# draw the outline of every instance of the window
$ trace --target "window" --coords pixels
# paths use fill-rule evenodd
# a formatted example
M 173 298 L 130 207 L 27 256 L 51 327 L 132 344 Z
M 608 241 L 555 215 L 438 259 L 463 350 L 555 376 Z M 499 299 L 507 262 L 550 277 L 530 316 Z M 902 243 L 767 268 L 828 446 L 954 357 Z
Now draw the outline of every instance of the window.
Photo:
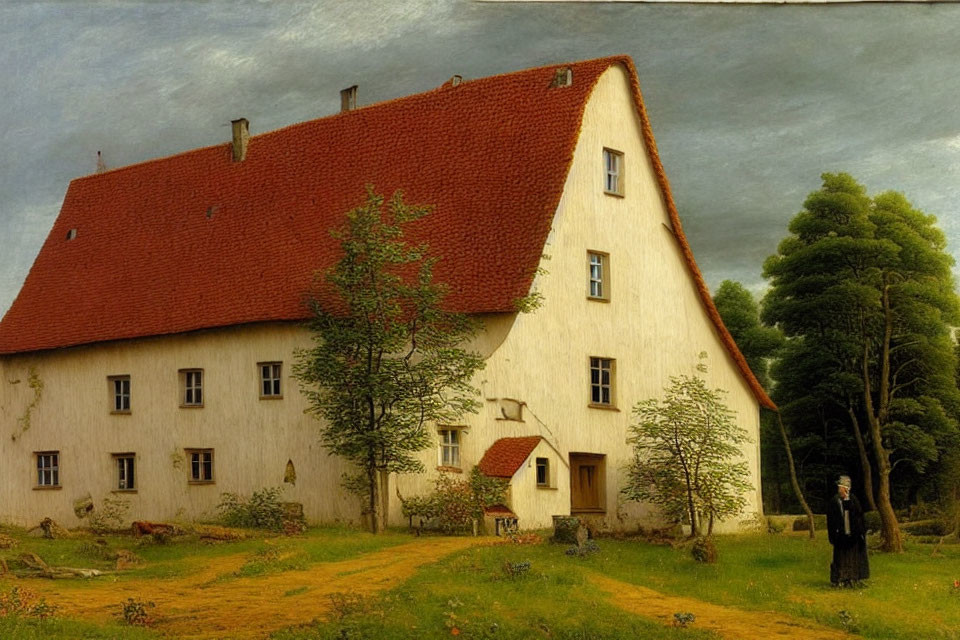
M 59 469 L 59 451 L 35 452 L 37 471 L 37 481 L 36 486 L 39 488 L 51 488 L 60 486 Z
M 538 487 L 550 487 L 549 458 L 538 458 L 535 459 L 536 465 L 536 483 Z
M 439 429 L 440 447 L 440 466 L 447 467 L 460 468 L 460 429 Z
M 604 148 L 603 153 L 605 174 L 604 193 L 622 196 L 624 192 L 623 189 L 623 153 L 610 149 Z
M 609 268 L 609 255 L 605 253 L 592 251 L 588 251 L 588 296 L 590 299 L 606 301 L 609 300 L 609 283 L 610 279 Z
M 257 364 L 260 370 L 260 398 L 282 398 L 281 387 L 281 362 L 265 362 Z
M 187 449 L 186 452 L 189 463 L 190 483 L 210 483 L 214 482 L 213 464 L 214 458 L 214 449 Z
M 614 407 L 613 381 L 615 360 L 606 358 L 590 357 L 590 402 L 591 406 L 607 407 Z
M 108 381 L 112 400 L 111 407 L 111 413 L 130 413 L 130 376 L 109 376 Z
M 203 379 L 203 369 L 186 369 L 180 371 L 181 383 L 181 397 L 182 401 L 181 406 L 186 407 L 203 407 L 203 391 L 202 387 Z
M 121 453 L 112 455 L 116 463 L 117 472 L 115 490 L 120 491 L 132 491 L 136 490 L 135 470 L 135 453 Z

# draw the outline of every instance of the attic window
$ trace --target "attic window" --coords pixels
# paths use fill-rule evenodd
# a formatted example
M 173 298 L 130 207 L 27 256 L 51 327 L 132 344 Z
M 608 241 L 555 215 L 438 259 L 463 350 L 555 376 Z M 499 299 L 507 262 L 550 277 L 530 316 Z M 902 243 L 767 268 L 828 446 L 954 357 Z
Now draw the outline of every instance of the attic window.
M 453 75 L 450 80 L 450 84 L 452 87 L 456 87 L 460 85 L 462 81 L 462 76 L 460 75 Z
M 77 229 L 75 228 L 71 228 L 73 229 L 69 229 L 66 235 L 66 239 L 69 241 L 75 239 L 77 235 Z
M 567 87 L 572 85 L 572 70 L 568 67 L 563 67 L 555 71 L 554 77 L 551 83 L 551 87 Z

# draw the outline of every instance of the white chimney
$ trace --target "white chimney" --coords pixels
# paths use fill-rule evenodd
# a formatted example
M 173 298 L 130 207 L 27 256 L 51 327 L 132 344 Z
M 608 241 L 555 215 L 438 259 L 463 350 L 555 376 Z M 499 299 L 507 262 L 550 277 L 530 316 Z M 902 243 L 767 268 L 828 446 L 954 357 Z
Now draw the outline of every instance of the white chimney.
M 249 121 L 244 118 L 231 121 L 232 127 L 232 157 L 234 162 L 241 162 L 245 159 L 247 152 L 249 137 Z

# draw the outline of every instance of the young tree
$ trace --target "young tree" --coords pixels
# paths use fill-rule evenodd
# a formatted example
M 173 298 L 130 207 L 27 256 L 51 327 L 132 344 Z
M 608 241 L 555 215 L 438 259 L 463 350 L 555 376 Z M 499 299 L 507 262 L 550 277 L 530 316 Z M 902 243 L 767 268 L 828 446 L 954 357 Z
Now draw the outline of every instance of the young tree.
M 634 448 L 633 458 L 627 469 L 627 483 L 622 491 L 628 499 L 650 502 L 659 506 L 664 516 L 675 522 L 690 522 L 692 538 L 702 534 L 705 518 L 707 522 L 707 535 L 712 534 L 714 521 L 739 514 L 747 502 L 743 494 L 751 489 L 747 464 L 742 458 L 741 445 L 750 441 L 746 432 L 736 424 L 734 413 L 722 402 L 723 390 L 709 390 L 701 377 L 682 375 L 670 378 L 671 385 L 665 389 L 663 402 L 653 398 L 639 402 L 632 410 L 638 422 L 630 426 L 629 442 Z M 702 363 L 697 369 L 702 373 L 707 370 Z
M 329 452 L 354 464 L 357 472 L 344 474 L 344 486 L 362 497 L 373 533 L 383 529 L 388 474 L 423 472 L 423 466 L 416 454 L 432 444 L 426 424 L 455 422 L 462 414 L 478 410 L 477 390 L 470 384 L 474 374 L 484 367 L 483 357 L 464 348 L 479 328 L 474 319 L 442 309 L 446 288 L 431 279 L 436 257 L 429 257 L 425 246 L 410 246 L 404 239 L 404 226 L 430 213 L 428 207 L 406 205 L 399 190 L 384 211 L 384 199 L 368 186 L 366 202 L 347 213 L 345 225 L 331 233 L 340 240 L 343 258 L 324 274 L 328 294 L 311 298 L 314 347 L 298 352 L 294 372 L 310 405 L 308 411 L 321 421 L 321 442 Z
M 956 386 L 952 380 L 956 362 L 949 336 L 949 324 L 957 322 L 958 307 L 943 234 L 934 225 L 936 219 L 913 209 L 902 195 L 887 192 L 871 200 L 860 185 L 847 174 L 823 174 L 823 187 L 806 198 L 803 211 L 790 222 L 791 235 L 781 243 L 778 254 L 767 260 L 764 274 L 773 281 L 764 309 L 765 320 L 777 323 L 792 341 L 778 367 L 795 379 L 777 387 L 788 402 L 812 398 L 846 412 L 858 446 L 867 489 L 871 485 L 870 468 L 876 471 L 876 505 L 882 520 L 883 549 L 902 551 L 901 536 L 891 500 L 890 472 L 901 462 L 921 470 L 938 457 L 937 436 L 956 430 Z M 873 449 L 873 466 L 867 457 L 866 445 Z
M 714 297 L 714 302 L 723 321 L 754 374 L 767 389 L 771 389 L 768 362 L 784 344 L 784 336 L 777 328 L 761 326 L 759 308 L 750 292 L 737 282 L 726 280 L 721 283 Z M 779 412 L 764 412 L 761 417 L 761 439 L 766 440 L 778 436 L 782 442 L 787 459 L 789 476 L 794 493 L 807 516 L 810 538 L 816 537 L 813 513 L 805 498 L 798 479 L 790 441 Z M 774 423 L 779 428 L 775 435 L 773 427 Z M 780 482 L 779 476 L 775 481 Z M 769 442 L 768 447 L 774 444 Z

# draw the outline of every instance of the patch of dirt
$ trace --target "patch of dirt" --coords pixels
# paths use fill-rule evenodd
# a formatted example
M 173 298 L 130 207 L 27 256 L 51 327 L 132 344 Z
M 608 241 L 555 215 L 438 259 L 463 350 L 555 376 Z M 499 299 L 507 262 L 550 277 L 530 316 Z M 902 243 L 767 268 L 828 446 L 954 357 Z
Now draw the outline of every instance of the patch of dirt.
M 82 618 L 101 623 L 116 619 L 122 602 L 129 598 L 156 603 L 151 612 L 158 622 L 151 627 L 176 638 L 203 639 L 229 638 L 233 640 L 261 638 L 276 630 L 325 618 L 331 609 L 330 594 L 347 593 L 365 596 L 397 586 L 412 576 L 419 567 L 435 562 L 450 554 L 472 546 L 491 543 L 488 538 L 428 538 L 335 562 L 314 564 L 309 569 L 221 581 L 215 578 L 238 570 L 252 557 L 245 553 L 210 559 L 200 570 L 182 578 L 108 582 L 109 578 L 98 578 L 84 583 L 31 580 L 31 588 L 57 606 L 65 616 Z
M 592 583 L 608 594 L 613 604 L 626 611 L 645 617 L 657 619 L 668 625 L 673 623 L 675 613 L 692 613 L 697 617 L 690 627 L 710 630 L 729 640 L 756 640 L 789 638 L 793 640 L 851 640 L 858 637 L 841 631 L 774 612 L 751 611 L 722 606 L 690 598 L 668 595 L 640 586 L 613 579 L 599 574 L 592 574 L 588 577 Z

